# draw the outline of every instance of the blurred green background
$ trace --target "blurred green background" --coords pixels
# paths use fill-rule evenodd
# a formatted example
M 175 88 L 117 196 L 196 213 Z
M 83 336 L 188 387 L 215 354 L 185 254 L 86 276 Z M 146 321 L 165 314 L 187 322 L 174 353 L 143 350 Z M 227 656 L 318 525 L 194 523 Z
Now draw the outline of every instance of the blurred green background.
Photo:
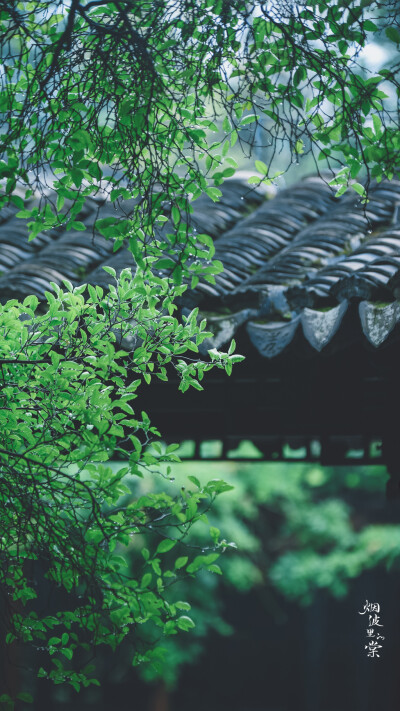
M 171 587 L 171 600 L 189 600 L 196 628 L 165 640 L 166 656 L 160 657 L 158 672 L 130 667 L 130 650 L 124 645 L 115 655 L 100 656 L 94 661 L 100 670 L 102 687 L 85 689 L 79 696 L 61 687 L 51 687 L 37 680 L 34 709 L 54 709 L 137 709 L 141 711 L 313 711 L 361 711 L 374 708 L 385 693 L 385 710 L 398 709 L 400 697 L 397 669 L 399 656 L 400 544 L 399 502 L 385 500 L 386 470 L 380 466 L 322 467 L 312 463 L 188 461 L 173 465 L 173 483 L 157 473 L 132 483 L 134 493 L 194 486 L 187 478 L 190 474 L 203 482 L 219 477 L 235 487 L 218 498 L 208 516 L 210 524 L 221 531 L 222 537 L 237 544 L 218 559 L 223 575 L 203 571 L 194 579 L 190 577 Z M 365 650 L 368 615 L 360 616 L 366 600 L 380 603 L 384 638 L 379 658 L 368 658 Z M 192 532 L 186 545 L 201 548 L 206 542 L 210 525 L 200 523 Z M 144 537 L 135 536 L 131 551 L 133 561 L 147 543 Z M 254 456 L 254 446 L 242 442 L 241 456 Z M 203 456 L 213 456 L 216 443 L 203 444 Z

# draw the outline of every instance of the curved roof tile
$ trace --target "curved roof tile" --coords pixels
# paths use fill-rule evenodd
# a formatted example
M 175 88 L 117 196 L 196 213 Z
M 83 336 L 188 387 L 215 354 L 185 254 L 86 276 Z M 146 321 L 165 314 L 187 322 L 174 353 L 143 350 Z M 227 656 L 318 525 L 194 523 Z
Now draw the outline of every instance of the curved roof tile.
M 399 220 L 400 180 L 384 181 L 370 188 L 368 205 L 364 206 L 351 190 L 338 200 L 324 180 L 313 175 L 267 200 L 260 190 L 250 189 L 246 179 L 239 176 L 225 181 L 221 188 L 222 194 L 219 203 L 213 203 L 206 195 L 194 201 L 190 223 L 196 231 L 210 234 L 215 242 L 215 257 L 224 263 L 224 272 L 215 276 L 215 285 L 201 279 L 195 290 L 188 290 L 180 302 L 184 311 L 198 304 L 214 336 L 202 345 L 205 350 L 213 346 L 221 347 L 239 331 L 247 334 L 254 347 L 266 358 L 274 357 L 303 340 L 316 352 L 323 351 L 338 341 L 345 345 L 349 338 L 362 338 L 373 347 L 380 348 L 400 331 L 400 224 Z M 10 204 L 0 213 L 0 297 L 3 302 L 9 298 L 22 298 L 33 292 L 42 300 L 51 280 L 61 285 L 65 277 L 75 284 L 87 282 L 107 287 L 111 277 L 101 268 L 106 264 L 114 267 L 118 273 L 126 266 L 136 267 L 131 253 L 125 247 L 113 254 L 113 244 L 94 232 L 93 227 L 96 218 L 115 214 L 116 208 L 103 200 L 91 198 L 86 201 L 78 218 L 86 224 L 86 232 L 49 230 L 28 243 L 26 222 L 16 217 L 17 208 Z M 123 214 L 132 207 L 132 200 L 117 208 Z M 171 223 L 165 223 L 163 233 L 171 229 Z M 351 330 L 344 325 L 353 319 Z

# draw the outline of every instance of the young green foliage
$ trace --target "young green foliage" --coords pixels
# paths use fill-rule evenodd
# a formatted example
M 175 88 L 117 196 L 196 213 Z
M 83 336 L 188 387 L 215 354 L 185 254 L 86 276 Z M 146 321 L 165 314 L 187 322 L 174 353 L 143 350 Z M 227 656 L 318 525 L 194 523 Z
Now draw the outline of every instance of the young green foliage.
M 140 643 L 139 626 L 155 625 L 163 636 L 189 629 L 193 624 L 168 602 L 166 590 L 180 576 L 208 566 L 211 561 L 194 557 L 186 570 L 182 558 L 182 543 L 191 527 L 203 517 L 217 495 L 227 486 L 215 480 L 193 492 L 181 490 L 174 496 L 161 491 L 137 497 L 131 492 L 134 479 L 158 468 L 161 463 L 178 461 L 174 446 L 163 445 L 147 414 L 135 408 L 139 388 L 151 378 L 167 379 L 167 368 L 175 368 L 181 378 L 181 387 L 199 386 L 198 378 L 213 367 L 227 368 L 230 356 L 221 353 L 210 362 L 188 358 L 208 334 L 196 321 L 195 311 L 182 323 L 167 312 L 173 308 L 168 279 L 146 278 L 139 269 L 133 277 L 127 268 L 105 294 L 100 287 L 73 287 L 66 281 L 66 292 L 52 283 L 53 293 L 47 292 L 47 309 L 39 308 L 36 296 L 0 305 L 0 588 L 8 622 L 7 642 L 17 640 L 47 651 L 54 664 L 38 671 L 58 683 L 69 682 L 76 690 L 97 680 L 73 665 L 78 649 L 89 655 L 96 645 L 105 644 L 113 649 L 128 636 L 134 647 L 133 662 L 151 661 L 155 651 Z M 143 554 L 131 569 L 127 553 L 145 531 L 154 554 Z M 164 564 L 164 555 L 174 547 L 178 563 L 171 572 Z M 36 586 L 46 587 L 51 605 L 44 611 Z M 216 559 L 223 545 L 213 546 Z M 122 460 L 118 468 L 109 461 Z
M 135 255 L 140 261 L 144 245 L 153 252 L 158 238 L 172 249 L 180 243 L 180 255 L 174 272 L 177 284 L 194 245 L 186 217 L 190 209 L 189 199 L 196 199 L 205 191 L 213 201 L 219 199 L 218 185 L 235 172 L 227 154 L 238 140 L 242 149 L 269 148 L 262 172 L 267 180 L 272 178 L 271 165 L 284 142 L 290 147 L 289 164 L 301 155 L 312 154 L 317 170 L 321 160 L 327 167 L 344 169 L 337 184 L 340 188 L 366 171 L 368 179 L 394 175 L 398 163 L 399 129 L 398 97 L 400 90 L 397 58 L 399 11 L 397 2 L 376 0 L 294 3 L 230 0 L 174 0 L 111 2 L 100 0 L 48 0 L 12 3 L 0 1 L 0 30 L 3 68 L 0 81 L 0 174 L 5 190 L 31 221 L 31 236 L 61 223 L 79 230 L 78 216 L 85 198 L 103 188 L 114 202 L 131 197 L 138 199 L 130 222 L 118 216 L 101 219 L 97 227 L 105 236 L 116 238 L 116 248 L 127 238 Z M 363 69 L 359 60 L 363 48 L 383 35 L 388 46 L 388 63 L 378 72 Z M 40 208 L 27 206 L 15 191 L 17 183 L 40 190 L 43 197 Z M 160 235 L 160 224 L 170 213 L 174 229 L 170 235 Z M 46 187 L 51 183 L 58 196 L 57 203 L 50 198 Z

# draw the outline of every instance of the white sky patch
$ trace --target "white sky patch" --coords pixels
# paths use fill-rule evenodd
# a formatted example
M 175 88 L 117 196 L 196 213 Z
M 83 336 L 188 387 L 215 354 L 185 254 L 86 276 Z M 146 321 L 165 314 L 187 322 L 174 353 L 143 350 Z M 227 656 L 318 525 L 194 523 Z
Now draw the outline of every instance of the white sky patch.
M 379 71 L 382 67 L 390 58 L 390 52 L 383 46 L 373 42 L 366 45 L 359 54 L 358 60 L 368 69 L 372 71 Z

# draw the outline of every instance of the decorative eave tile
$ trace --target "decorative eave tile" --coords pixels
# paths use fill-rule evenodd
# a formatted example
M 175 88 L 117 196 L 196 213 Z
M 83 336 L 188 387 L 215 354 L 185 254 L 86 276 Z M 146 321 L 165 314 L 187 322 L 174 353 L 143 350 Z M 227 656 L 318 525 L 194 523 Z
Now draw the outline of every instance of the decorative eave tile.
M 301 314 L 301 320 L 304 336 L 313 348 L 319 352 L 329 343 L 338 330 L 342 321 L 344 315 L 348 307 L 348 303 L 345 299 L 337 306 L 325 311 L 312 309 L 305 307 Z
M 206 338 L 199 347 L 200 353 L 205 354 L 209 349 L 214 348 L 218 349 L 226 343 L 233 337 L 240 326 L 248 320 L 257 316 L 258 311 L 253 309 L 244 309 L 235 313 L 218 316 L 207 316 L 207 313 L 199 312 L 199 319 L 206 318 L 207 322 L 207 329 L 214 334 L 212 338 Z
M 359 305 L 359 312 L 362 328 L 365 335 L 369 342 L 375 347 L 379 347 L 388 337 L 396 325 L 400 320 L 400 302 L 396 301 L 385 305 L 380 305 L 366 301 L 362 301 Z
M 247 329 L 251 342 L 264 357 L 271 358 L 276 356 L 289 345 L 293 338 L 300 322 L 300 314 L 289 321 L 262 323 L 258 323 L 254 321 L 249 321 L 247 325 Z

